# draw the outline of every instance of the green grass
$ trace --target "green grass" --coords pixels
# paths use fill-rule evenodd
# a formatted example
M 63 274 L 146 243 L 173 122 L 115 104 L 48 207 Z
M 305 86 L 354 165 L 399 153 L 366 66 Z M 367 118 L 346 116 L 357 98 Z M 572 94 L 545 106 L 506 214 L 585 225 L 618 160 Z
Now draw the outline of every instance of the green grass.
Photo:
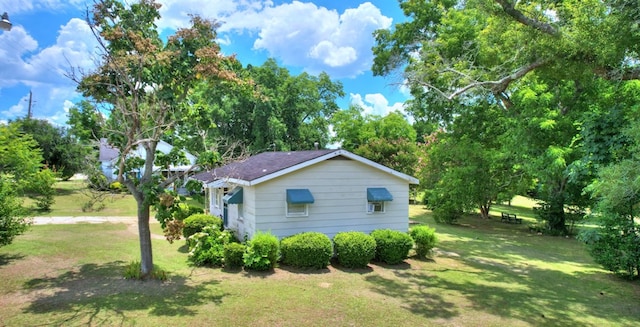
M 103 193 L 106 195 L 103 202 L 105 206 L 102 210 L 84 211 L 82 209 L 84 204 L 90 199 L 91 193 L 87 188 L 85 181 L 75 180 L 68 181 L 60 181 L 53 186 L 56 192 L 54 199 L 55 201 L 50 211 L 44 212 L 33 209 L 30 214 L 33 216 L 44 216 L 48 217 L 61 216 L 69 216 L 73 217 L 82 216 L 97 216 L 101 217 L 110 216 L 137 216 L 137 207 L 135 199 L 129 194 L 125 193 Z M 203 204 L 188 197 L 186 203 L 192 206 L 196 206 L 203 207 Z M 24 198 L 24 205 L 28 207 L 34 207 L 32 199 Z
M 435 227 L 440 241 L 434 260 L 409 260 L 397 266 L 370 264 L 368 269 L 352 270 L 334 266 L 318 271 L 298 270 L 284 267 L 265 273 L 189 267 L 183 240 L 171 244 L 161 239 L 153 239 L 155 263 L 171 273 L 168 283 L 131 281 L 122 279 L 122 270 L 130 262 L 139 259 L 137 237 L 123 224 L 37 225 L 10 245 L 0 249 L 0 325 L 15 326 L 47 325 L 190 326 L 537 326 L 634 326 L 640 319 L 640 284 L 619 279 L 594 264 L 582 245 L 574 239 L 544 236 L 529 233 L 527 226 L 501 223 L 498 219 L 485 220 L 475 217 L 465 217 L 456 225 L 436 225 L 430 213 L 419 206 L 411 206 L 411 218 Z M 153 224 L 153 233 L 161 234 L 158 224 Z

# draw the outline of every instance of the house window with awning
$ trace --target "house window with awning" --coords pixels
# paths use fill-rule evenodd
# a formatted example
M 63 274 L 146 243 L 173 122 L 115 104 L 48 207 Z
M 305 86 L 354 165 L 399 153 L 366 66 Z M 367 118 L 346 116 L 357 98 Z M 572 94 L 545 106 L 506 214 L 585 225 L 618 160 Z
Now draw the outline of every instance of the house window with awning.
M 385 188 L 379 187 L 381 188 L 367 188 L 367 213 L 385 212 L 385 202 L 393 201 L 393 197 L 389 191 Z
M 308 205 L 314 203 L 314 198 L 309 189 L 286 189 L 286 201 L 287 209 L 286 213 L 287 217 L 293 217 L 308 216 Z
M 243 188 L 238 186 L 239 187 L 235 187 L 232 191 L 227 193 L 223 198 L 223 202 L 226 204 L 242 204 L 243 202 Z

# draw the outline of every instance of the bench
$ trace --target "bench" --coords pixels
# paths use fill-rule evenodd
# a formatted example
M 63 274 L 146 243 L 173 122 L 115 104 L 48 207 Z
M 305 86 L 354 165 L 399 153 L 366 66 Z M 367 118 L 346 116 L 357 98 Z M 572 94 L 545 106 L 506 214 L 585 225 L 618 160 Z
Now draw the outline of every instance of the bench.
M 516 214 L 504 213 L 503 211 L 501 214 L 501 222 L 512 223 L 521 224 L 522 222 L 522 218 L 517 218 Z

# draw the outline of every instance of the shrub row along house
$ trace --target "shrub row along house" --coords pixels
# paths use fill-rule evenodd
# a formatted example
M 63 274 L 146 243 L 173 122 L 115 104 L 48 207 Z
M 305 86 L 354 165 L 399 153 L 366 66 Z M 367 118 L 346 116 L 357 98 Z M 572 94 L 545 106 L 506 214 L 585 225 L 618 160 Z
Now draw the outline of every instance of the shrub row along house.
M 250 240 L 257 231 L 268 231 L 280 238 L 308 231 L 321 232 L 332 238 L 336 234 L 343 231 L 361 231 L 367 233 L 377 229 L 389 229 L 407 232 L 409 221 L 408 217 L 409 185 L 418 183 L 417 179 L 341 149 L 328 150 L 297 151 L 289 152 L 264 152 L 210 171 L 197 174 L 192 177 L 205 185 L 210 213 L 222 217 L 225 228 L 236 231 L 240 238 L 247 236 Z

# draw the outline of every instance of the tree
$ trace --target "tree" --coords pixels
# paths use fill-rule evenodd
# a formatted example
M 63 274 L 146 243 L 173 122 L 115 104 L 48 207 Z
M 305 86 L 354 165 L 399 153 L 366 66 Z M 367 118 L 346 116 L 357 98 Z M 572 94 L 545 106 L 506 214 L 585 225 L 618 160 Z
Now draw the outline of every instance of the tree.
M 416 132 L 403 115 L 398 112 L 393 112 L 383 117 L 372 115 L 363 115 L 361 108 L 352 106 L 348 109 L 336 113 L 331 120 L 335 133 L 334 142 L 340 143 L 342 148 L 346 149 L 373 161 L 409 175 L 413 175 L 418 159 L 416 152 Z
M 542 1 L 479 0 L 462 2 L 450 0 L 431 1 L 408 0 L 399 2 L 403 10 L 412 20 L 398 24 L 393 31 L 377 30 L 373 70 L 376 75 L 387 75 L 401 67 L 414 97 L 407 108 L 417 119 L 425 119 L 447 125 L 464 112 L 458 110 L 479 100 L 498 105 L 508 113 L 514 137 L 504 146 L 512 149 L 522 167 L 539 182 L 537 194 L 544 203 L 541 214 L 551 232 L 566 234 L 566 206 L 584 207 L 589 200 L 581 193 L 589 178 L 579 160 L 583 155 L 579 139 L 579 124 L 594 102 L 604 103 L 607 96 L 598 91 L 640 78 L 638 43 L 640 31 L 637 27 L 638 10 L 629 10 L 630 1 Z
M 259 152 L 267 150 L 308 150 L 317 142 L 321 148 L 329 143 L 329 120 L 338 110 L 336 99 L 344 95 L 341 83 L 334 81 L 325 73 L 314 76 L 304 73 L 294 76 L 285 68 L 279 67 L 274 59 L 269 59 L 262 66 L 232 67 L 237 74 L 253 81 L 253 90 L 227 83 L 216 87 L 205 83 L 200 84 L 189 99 L 200 109 L 191 111 L 189 116 L 190 126 L 185 126 L 181 133 L 185 135 L 197 131 L 203 132 L 203 143 L 221 143 L 234 144 L 240 141 L 250 152 Z
M 67 124 L 70 126 L 69 133 L 77 138 L 81 142 L 88 145 L 90 142 L 100 140 L 103 136 L 102 128 L 104 124 L 104 119 L 92 103 L 86 100 L 82 100 L 73 107 L 69 109 Z
M 80 77 L 72 71 L 69 76 L 79 83 L 78 89 L 85 95 L 108 107 L 108 120 L 104 131 L 109 137 L 109 142 L 120 149 L 117 180 L 127 186 L 137 203 L 141 258 L 141 277 L 148 278 L 154 269 L 149 224 L 150 206 L 159 201 L 159 196 L 179 175 L 164 179 L 153 171 L 157 144 L 165 134 L 171 135 L 190 109 L 186 100 L 189 93 L 200 79 L 213 84 L 223 81 L 237 82 L 238 78 L 229 68 L 235 58 L 222 55 L 219 46 L 215 43 L 217 23 L 192 15 L 191 27 L 179 29 L 163 43 L 156 28 L 155 21 L 160 18 L 159 9 L 161 5 L 152 0 L 144 0 L 128 5 L 116 0 L 100 0 L 94 5 L 92 15 L 87 14 L 87 21 L 98 42 L 101 52 L 101 62 L 95 71 Z M 145 158 L 135 158 L 130 155 L 138 147 L 144 149 Z
M 0 125 L 0 246 L 10 244 L 16 236 L 21 234 L 26 231 L 30 223 L 25 217 L 27 213 L 18 197 L 24 188 L 28 187 L 31 180 L 40 170 L 41 166 L 41 155 L 35 141 L 28 135 L 24 135 L 14 126 Z
M 76 139 L 71 135 L 65 127 L 59 127 L 53 126 L 49 121 L 29 118 L 23 118 L 10 122 L 10 124 L 17 124 L 23 133 L 31 135 L 42 151 L 43 165 L 58 173 L 60 178 L 67 180 L 76 173 L 81 171 L 85 162 L 86 152 L 85 147 L 78 143 Z
M 422 87 L 430 90 L 430 99 L 452 100 L 468 94 L 489 94 L 508 106 L 511 85 L 532 72 L 560 79 L 601 78 L 614 81 L 637 80 L 640 76 L 640 30 L 637 25 L 639 15 L 635 1 L 601 1 L 597 0 L 575 1 L 544 1 L 480 0 L 460 2 L 453 0 L 399 0 L 400 6 L 410 20 L 396 25 L 394 30 L 379 30 L 375 32 L 374 61 L 373 70 L 375 75 L 386 75 L 400 67 L 405 67 L 405 76 L 415 91 Z
M 494 202 L 508 200 L 531 184 L 530 179 L 510 149 L 504 146 L 505 140 L 511 138 L 510 122 L 507 115 L 498 106 L 478 101 L 475 105 L 463 106 L 458 110 L 463 114 L 456 117 L 452 123 L 433 137 L 423 156 L 427 158 L 425 167 L 421 169 L 421 187 L 426 190 L 428 205 L 434 209 L 434 213 L 446 216 L 447 212 L 440 212 L 438 206 L 451 209 L 449 215 L 478 209 L 484 219 L 489 218 L 489 212 Z M 450 217 L 442 221 L 456 220 Z

